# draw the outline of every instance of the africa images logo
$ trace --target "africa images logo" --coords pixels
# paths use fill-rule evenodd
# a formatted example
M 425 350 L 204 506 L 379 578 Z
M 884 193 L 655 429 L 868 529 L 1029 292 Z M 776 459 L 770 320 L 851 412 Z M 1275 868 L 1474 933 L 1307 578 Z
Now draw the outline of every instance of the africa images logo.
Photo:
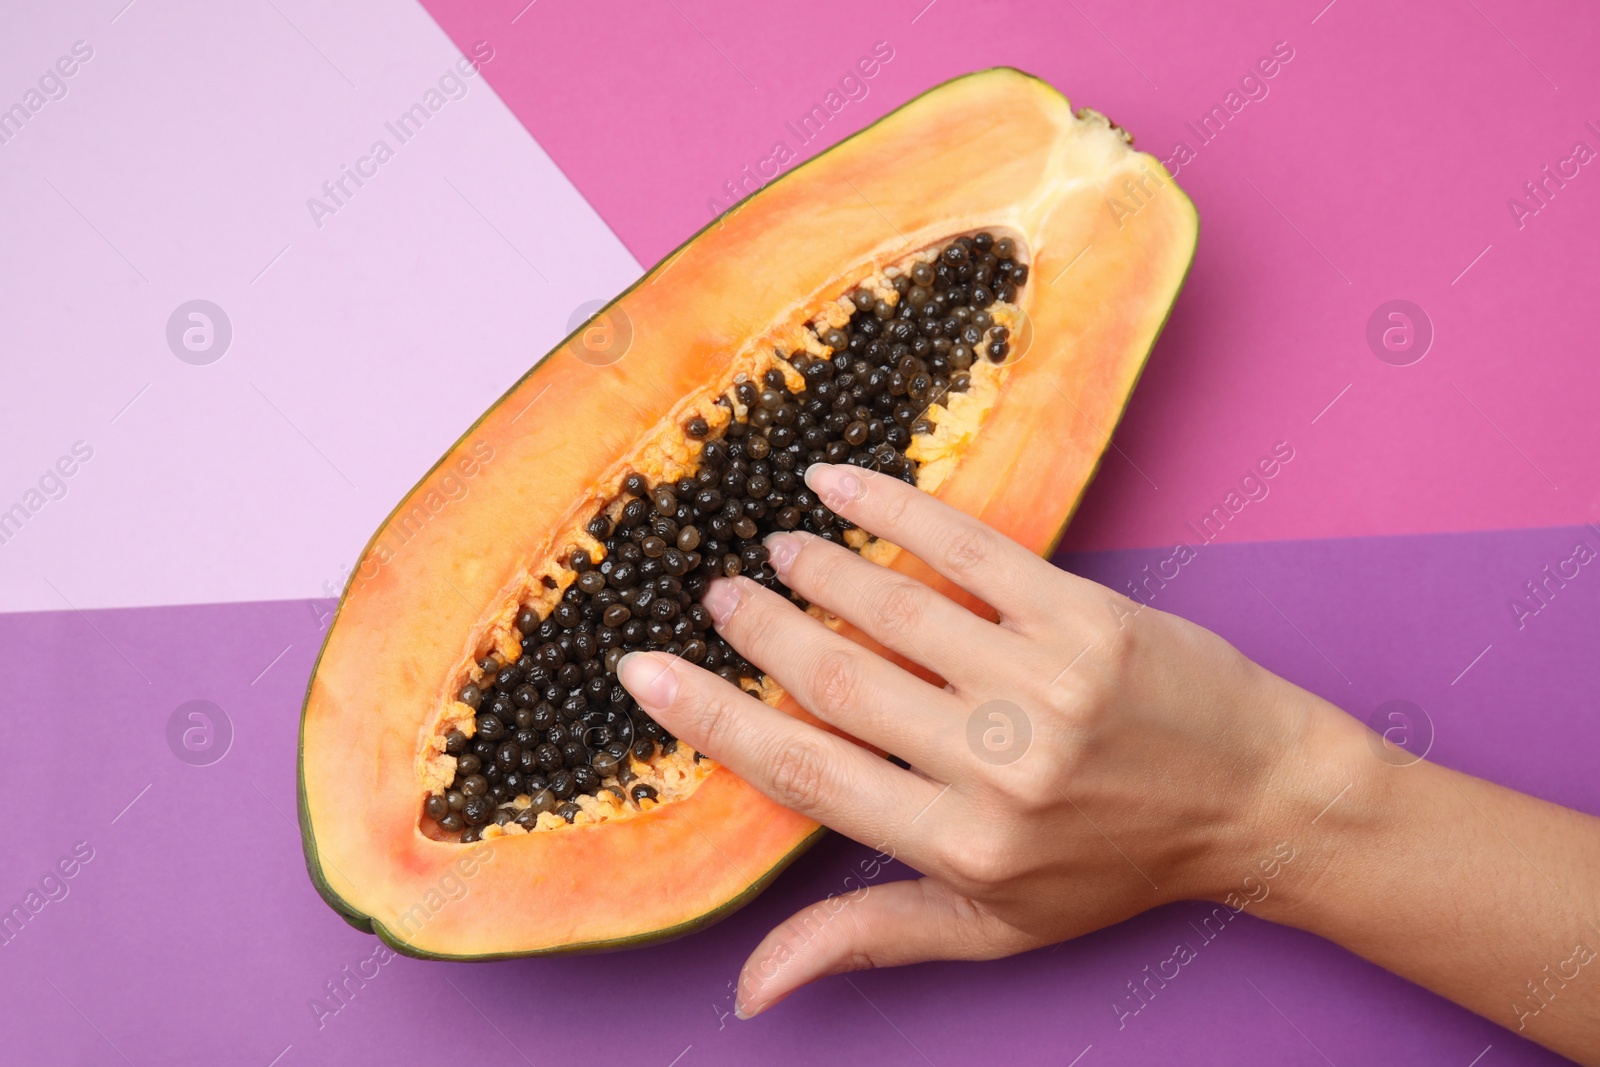
M 14 539 L 31 519 L 49 503 L 62 499 L 69 493 L 69 481 L 94 455 L 94 449 L 84 440 L 73 442 L 69 454 L 62 454 L 51 466 L 46 468 L 35 484 L 27 489 L 18 501 L 0 511 L 0 545 L 5 545 Z
M 0 111 L 0 145 L 9 144 L 48 104 L 65 99 L 69 92 L 68 80 L 74 77 L 95 55 L 93 47 L 85 41 L 79 39 L 71 45 L 70 55 L 62 55 L 37 78 L 36 86 L 26 90 L 19 101 Z
M 420 133 L 427 123 L 449 103 L 463 99 L 470 89 L 466 80 L 476 76 L 480 68 L 494 58 L 494 49 L 486 42 L 480 41 L 474 45 L 471 60 L 464 56 L 437 78 L 436 84 L 425 90 L 420 98 L 383 126 L 390 138 L 378 138 L 371 144 L 367 153 L 357 158 L 353 164 L 341 164 L 338 175 L 321 183 L 322 196 L 307 197 L 306 206 L 315 227 L 320 230 L 328 217 L 338 214 L 370 180 L 378 176 L 381 167 L 395 158 L 398 147 L 405 145 Z

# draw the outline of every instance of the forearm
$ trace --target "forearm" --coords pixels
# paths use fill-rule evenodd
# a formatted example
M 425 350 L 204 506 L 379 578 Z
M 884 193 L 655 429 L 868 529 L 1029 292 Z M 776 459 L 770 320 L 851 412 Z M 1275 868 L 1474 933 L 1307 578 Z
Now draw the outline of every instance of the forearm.
M 1379 757 L 1376 738 L 1352 719 L 1325 706 L 1309 710 L 1308 757 L 1300 765 L 1299 799 L 1286 807 L 1281 824 L 1297 850 L 1295 862 L 1258 911 L 1263 917 L 1317 933 L 1540 1044 L 1585 1063 L 1600 1064 L 1600 821 L 1426 761 L 1406 765 L 1403 754 L 1391 762 Z

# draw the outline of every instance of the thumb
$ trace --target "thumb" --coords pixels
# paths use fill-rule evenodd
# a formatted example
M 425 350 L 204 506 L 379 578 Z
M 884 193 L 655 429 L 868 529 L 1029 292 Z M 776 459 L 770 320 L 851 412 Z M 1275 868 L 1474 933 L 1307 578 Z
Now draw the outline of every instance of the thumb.
M 893 966 L 938 959 L 991 959 L 1038 946 L 1042 942 L 1004 922 L 983 906 L 927 878 L 869 886 L 853 894 L 832 897 L 799 912 L 769 933 L 746 961 L 740 977 L 736 1008 L 740 1018 L 748 1019 L 772 1006 L 800 987 L 820 977 L 862 969 Z

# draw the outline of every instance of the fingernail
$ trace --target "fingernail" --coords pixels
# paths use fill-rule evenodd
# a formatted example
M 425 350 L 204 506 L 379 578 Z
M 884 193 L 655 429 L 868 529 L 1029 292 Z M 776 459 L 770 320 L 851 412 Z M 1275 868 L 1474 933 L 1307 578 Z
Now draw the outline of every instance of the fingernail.
M 768 551 L 768 562 L 780 578 L 785 577 L 791 564 L 798 554 L 804 542 L 802 536 L 792 533 L 780 532 L 769 535 L 763 542 Z
M 640 705 L 652 712 L 670 706 L 678 690 L 678 679 L 668 658 L 647 653 L 629 653 L 620 660 L 617 668 L 620 681 Z
M 804 479 L 806 484 L 818 494 L 829 508 L 836 510 L 861 497 L 865 488 L 860 477 L 847 465 L 813 464 L 805 470 Z
M 770 1000 L 754 1009 L 737 1000 L 735 1004 L 735 1017 L 742 1021 L 747 1021 L 766 1011 L 787 998 L 790 994 L 786 993 Z
M 702 597 L 702 603 L 711 614 L 716 625 L 720 626 L 726 622 L 738 604 L 740 597 L 737 585 L 726 579 L 715 579 Z

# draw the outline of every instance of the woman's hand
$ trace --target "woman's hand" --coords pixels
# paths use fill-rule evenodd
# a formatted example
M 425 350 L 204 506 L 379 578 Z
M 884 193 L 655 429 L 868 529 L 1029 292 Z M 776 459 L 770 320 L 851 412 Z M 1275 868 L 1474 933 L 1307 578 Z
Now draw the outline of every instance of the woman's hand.
M 1168 901 L 1199 897 L 1320 934 L 1549 1048 L 1600 1066 L 1600 821 L 1396 751 L 1337 708 L 1254 665 L 1216 635 L 1056 569 L 991 529 L 895 479 L 844 466 L 811 466 L 805 480 L 836 513 L 908 551 L 994 610 L 997 622 L 824 539 L 787 533 L 768 538 L 772 564 L 784 583 L 946 684 L 941 687 L 836 633 L 780 596 L 747 579 L 714 582 L 704 599 L 724 637 L 831 728 L 910 762 L 910 772 L 843 737 L 780 713 L 709 672 L 662 653 L 624 657 L 621 679 L 643 707 L 684 740 L 726 764 L 773 799 L 921 870 L 923 879 L 877 885 L 812 906 L 771 932 L 744 965 L 737 1008 L 747 1018 L 823 974 L 932 959 L 987 959 L 1074 937 Z
M 1297 753 L 1322 706 L 1251 663 L 1219 637 L 1058 569 L 988 527 L 893 478 L 851 467 L 816 465 L 805 481 L 836 513 L 913 554 L 998 612 L 998 623 L 838 545 L 806 534 L 782 533 L 767 539 L 771 562 L 784 584 L 946 682 L 942 688 L 851 641 L 749 579 L 718 580 L 703 598 L 723 636 L 827 725 L 911 763 L 909 772 L 845 738 L 788 717 L 705 670 L 661 654 L 633 654 L 623 661 L 622 680 L 643 707 L 686 742 L 727 765 L 776 801 L 913 866 L 927 877 L 883 885 L 803 911 L 767 936 L 744 967 L 737 1006 L 747 1018 L 825 973 L 941 958 L 987 959 L 1070 938 L 1175 899 L 1225 897 L 1279 841 L 1274 823 L 1323 803 L 1339 788 L 1306 781 Z

